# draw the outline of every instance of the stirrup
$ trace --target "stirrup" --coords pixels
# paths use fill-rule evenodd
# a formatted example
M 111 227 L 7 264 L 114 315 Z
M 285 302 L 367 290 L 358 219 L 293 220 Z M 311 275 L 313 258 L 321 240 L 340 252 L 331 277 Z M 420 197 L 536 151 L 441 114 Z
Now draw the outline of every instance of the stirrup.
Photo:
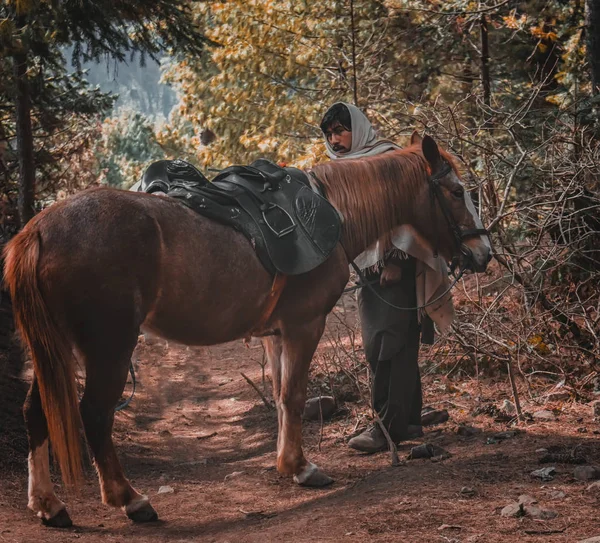
M 265 223 L 274 234 L 279 238 L 281 238 L 293 231 L 297 226 L 290 214 L 280 206 L 274 203 L 270 203 L 267 207 L 262 208 L 262 216 Z M 284 226 L 280 227 L 275 223 L 283 222 Z M 272 219 L 270 221 L 266 214 L 271 214 Z M 276 216 L 274 218 L 271 212 L 275 212 Z

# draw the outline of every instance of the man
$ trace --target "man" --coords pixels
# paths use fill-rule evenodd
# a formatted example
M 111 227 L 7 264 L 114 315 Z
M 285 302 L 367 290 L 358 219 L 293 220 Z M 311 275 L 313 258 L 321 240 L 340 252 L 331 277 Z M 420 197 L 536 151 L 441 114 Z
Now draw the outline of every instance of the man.
M 418 362 L 419 344 L 422 326 L 429 321 L 426 316 L 422 316 L 420 324 L 417 310 L 405 311 L 394 309 L 375 296 L 372 290 L 364 286 L 359 292 L 358 298 L 364 350 L 372 371 L 372 406 L 394 443 L 423 435 L 421 424 L 422 392 Z M 417 306 L 417 260 L 393 244 L 385 248 L 383 239 L 356 258 L 357 265 L 362 269 L 373 288 L 381 298 L 394 305 L 408 308 Z M 399 149 L 393 142 L 379 139 L 367 117 L 354 105 L 336 102 L 326 113 L 320 126 L 325 137 L 328 156 L 334 160 L 361 158 Z M 370 453 L 387 449 L 388 443 L 379 425 L 375 422 L 362 433 L 349 441 L 349 446 L 357 450 Z
M 339 102 L 331 106 L 324 116 L 320 126 L 325 136 L 328 156 L 334 160 L 342 158 L 357 158 L 374 155 L 391 150 L 400 149 L 400 147 L 391 141 L 378 138 L 374 129 L 365 115 L 356 107 L 351 104 Z

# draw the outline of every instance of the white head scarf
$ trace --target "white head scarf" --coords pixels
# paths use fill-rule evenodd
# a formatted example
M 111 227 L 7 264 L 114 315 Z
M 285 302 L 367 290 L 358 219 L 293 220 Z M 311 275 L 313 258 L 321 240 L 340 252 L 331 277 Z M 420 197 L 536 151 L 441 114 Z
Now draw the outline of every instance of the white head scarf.
M 352 159 L 375 155 L 389 150 L 400 149 L 398 145 L 388 140 L 379 139 L 373 127 L 368 119 L 362 111 L 352 104 L 342 102 L 338 102 L 330 107 L 328 111 L 335 106 L 342 103 L 349 111 L 351 119 L 352 145 L 349 152 L 343 153 L 334 151 L 329 142 L 325 141 L 328 156 L 333 160 L 340 159 Z

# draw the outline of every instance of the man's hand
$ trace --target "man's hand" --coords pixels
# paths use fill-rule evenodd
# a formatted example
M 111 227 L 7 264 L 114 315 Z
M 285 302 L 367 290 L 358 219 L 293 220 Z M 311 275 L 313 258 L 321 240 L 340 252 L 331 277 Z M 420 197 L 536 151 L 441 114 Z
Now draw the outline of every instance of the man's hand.
M 383 269 L 380 278 L 380 284 L 383 288 L 397 283 L 401 280 L 402 276 L 402 267 L 396 264 L 392 263 L 387 263 Z

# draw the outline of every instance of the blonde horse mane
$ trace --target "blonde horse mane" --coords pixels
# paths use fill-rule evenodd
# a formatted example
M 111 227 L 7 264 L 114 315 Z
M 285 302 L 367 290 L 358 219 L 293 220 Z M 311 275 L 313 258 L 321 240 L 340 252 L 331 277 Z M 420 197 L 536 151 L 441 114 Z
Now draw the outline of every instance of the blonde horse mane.
M 347 250 L 362 250 L 378 239 L 385 238 L 398 225 L 402 222 L 410 221 L 415 215 L 415 205 L 417 197 L 431 171 L 428 162 L 423 156 L 420 143 L 401 150 L 393 151 L 370 157 L 332 161 L 313 167 L 312 171 L 321 183 L 327 198 L 340 211 L 344 218 L 344 228 L 343 241 Z M 441 156 L 457 171 L 451 155 L 439 148 Z

